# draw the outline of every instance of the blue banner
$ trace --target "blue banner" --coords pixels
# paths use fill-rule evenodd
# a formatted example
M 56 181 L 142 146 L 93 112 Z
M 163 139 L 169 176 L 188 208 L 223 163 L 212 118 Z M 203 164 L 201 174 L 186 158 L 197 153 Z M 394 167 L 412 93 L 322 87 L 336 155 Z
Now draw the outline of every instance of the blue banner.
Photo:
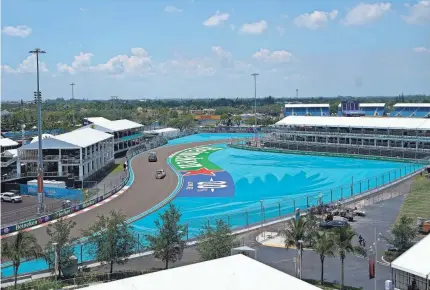
M 82 191 L 78 189 L 57 188 L 51 187 L 44 187 L 44 191 L 45 197 L 47 197 L 57 199 L 66 199 L 77 200 L 82 201 Z M 24 195 L 28 195 L 37 196 L 37 186 L 22 184 L 20 186 L 20 193 Z

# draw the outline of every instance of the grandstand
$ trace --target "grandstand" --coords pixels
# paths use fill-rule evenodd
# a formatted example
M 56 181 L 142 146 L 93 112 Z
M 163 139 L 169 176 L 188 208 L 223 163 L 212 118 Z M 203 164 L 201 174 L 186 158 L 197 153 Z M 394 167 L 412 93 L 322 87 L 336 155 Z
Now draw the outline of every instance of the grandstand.
M 386 114 L 385 103 L 360 103 L 359 106 L 359 110 L 363 112 L 365 117 L 366 116 L 385 116 Z M 342 116 L 341 108 L 341 104 L 339 104 L 338 109 L 338 116 Z
M 393 106 L 393 111 L 390 113 L 390 117 L 406 117 L 425 118 L 429 118 L 430 116 L 430 103 L 398 103 Z
M 290 116 L 329 116 L 330 114 L 330 105 L 328 104 L 285 104 L 284 115 L 285 117 Z
M 323 117 L 291 116 L 283 119 L 275 124 L 278 129 L 270 138 L 270 142 L 285 149 L 309 151 L 317 151 L 343 153 L 353 154 L 372 155 L 429 160 L 430 154 L 430 120 L 424 119 L 402 118 L 377 118 L 345 117 Z

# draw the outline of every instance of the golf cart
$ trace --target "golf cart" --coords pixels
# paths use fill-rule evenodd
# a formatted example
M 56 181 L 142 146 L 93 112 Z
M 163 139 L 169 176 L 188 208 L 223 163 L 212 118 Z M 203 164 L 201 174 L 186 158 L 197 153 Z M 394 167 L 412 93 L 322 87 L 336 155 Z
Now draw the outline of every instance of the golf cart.
M 155 175 L 156 179 L 163 179 L 166 175 L 165 171 L 162 169 L 158 170 L 157 170 Z

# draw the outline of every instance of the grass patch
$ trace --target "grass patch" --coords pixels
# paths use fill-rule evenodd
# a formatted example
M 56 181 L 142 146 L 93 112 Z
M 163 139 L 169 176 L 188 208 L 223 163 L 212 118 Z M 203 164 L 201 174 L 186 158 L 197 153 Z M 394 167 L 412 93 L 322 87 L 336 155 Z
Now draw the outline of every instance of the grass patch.
M 307 279 L 303 279 L 304 281 L 308 283 L 316 286 L 320 288 L 325 290 L 340 289 L 340 284 L 335 283 L 331 282 L 324 282 L 324 285 L 321 285 L 320 280 Z M 343 289 L 346 290 L 361 290 L 364 288 L 360 287 L 356 287 L 344 285 Z
M 425 218 L 430 218 L 430 179 L 423 176 L 417 176 L 414 180 L 412 184 L 411 189 L 406 198 L 399 212 L 398 218 L 403 215 L 413 218 L 415 221 L 419 217 Z

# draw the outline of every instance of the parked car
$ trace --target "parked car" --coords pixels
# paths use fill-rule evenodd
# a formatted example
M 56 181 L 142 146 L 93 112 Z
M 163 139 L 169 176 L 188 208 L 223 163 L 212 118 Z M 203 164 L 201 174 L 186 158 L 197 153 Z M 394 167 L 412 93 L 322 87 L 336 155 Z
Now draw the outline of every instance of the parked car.
M 165 171 L 162 169 L 158 170 L 157 170 L 155 175 L 156 179 L 163 179 L 166 175 Z
M 323 221 L 320 223 L 320 227 L 324 229 L 328 229 L 344 227 L 348 227 L 349 225 L 350 224 L 346 221 L 338 220 L 334 220 L 330 221 Z
M 157 162 L 157 157 L 156 152 L 149 152 L 148 157 L 148 161 L 151 162 Z
M 5 193 L 1 193 L 1 201 L 5 201 L 15 203 L 22 202 L 22 199 L 20 195 L 12 192 L 3 192 Z

